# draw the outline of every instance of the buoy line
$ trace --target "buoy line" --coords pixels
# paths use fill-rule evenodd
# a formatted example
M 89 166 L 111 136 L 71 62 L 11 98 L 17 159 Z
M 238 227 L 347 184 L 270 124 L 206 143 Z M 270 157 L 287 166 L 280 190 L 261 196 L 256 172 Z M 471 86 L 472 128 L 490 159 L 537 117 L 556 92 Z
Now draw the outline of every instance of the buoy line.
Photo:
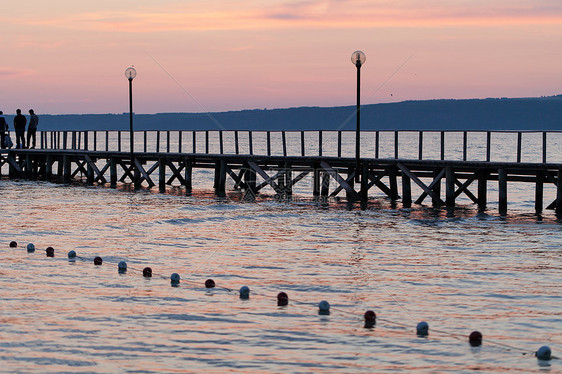
M 166 276 L 162 274 L 154 273 L 150 267 L 146 267 L 142 269 L 128 266 L 124 260 L 118 262 L 106 261 L 106 263 L 116 264 L 118 268 L 118 273 L 122 274 L 126 273 L 130 269 L 142 273 L 145 278 L 157 277 L 165 280 L 169 279 L 172 287 L 178 287 L 181 282 L 197 285 L 202 283 L 191 280 L 182 279 L 178 273 L 172 273 L 170 277 Z M 540 360 L 545 360 L 558 359 L 558 357 L 552 355 L 550 347 L 545 345 L 540 347 L 537 351 L 533 352 L 523 348 L 508 344 L 486 339 L 486 343 L 491 344 L 509 351 L 519 351 L 521 355 L 529 357 L 533 355 Z M 291 298 L 291 302 L 302 305 L 311 306 L 317 305 L 319 315 L 330 315 L 330 310 L 334 310 L 344 314 L 351 315 L 357 317 L 356 313 L 340 308 L 332 308 L 328 301 L 323 300 L 319 303 L 306 302 L 297 299 Z M 207 279 L 204 283 L 205 288 L 210 289 L 216 288 L 232 293 L 238 294 L 241 299 L 250 299 L 250 288 L 247 286 L 242 286 L 238 292 L 234 290 L 223 286 L 217 285 L 213 279 Z M 69 261 L 73 263 L 77 259 L 86 262 L 93 262 L 95 266 L 102 266 L 104 261 L 100 256 L 96 256 L 92 259 L 87 257 L 78 256 L 75 250 L 70 250 L 67 255 Z M 374 311 L 369 310 L 364 313 L 365 327 L 370 329 L 376 327 L 377 316 Z M 478 331 L 473 331 L 468 337 L 469 344 L 474 347 L 482 346 L 483 337 L 482 333 Z M 427 337 L 429 334 L 429 323 L 422 321 L 416 325 L 416 332 L 419 337 Z M 279 292 L 277 296 L 277 306 L 288 306 L 290 300 L 286 292 Z M 460 334 L 432 328 L 431 331 L 461 340 L 467 337 Z M 384 318 L 378 318 L 378 320 L 407 329 L 412 328 L 409 325 Z M 55 252 L 53 247 L 47 247 L 45 250 L 47 257 L 54 257 Z M 28 243 L 26 247 L 28 253 L 34 253 L 37 247 L 32 243 Z M 13 241 L 9 244 L 9 248 L 18 248 L 17 242 Z M 252 295 L 269 298 L 269 296 L 254 292 L 252 292 Z

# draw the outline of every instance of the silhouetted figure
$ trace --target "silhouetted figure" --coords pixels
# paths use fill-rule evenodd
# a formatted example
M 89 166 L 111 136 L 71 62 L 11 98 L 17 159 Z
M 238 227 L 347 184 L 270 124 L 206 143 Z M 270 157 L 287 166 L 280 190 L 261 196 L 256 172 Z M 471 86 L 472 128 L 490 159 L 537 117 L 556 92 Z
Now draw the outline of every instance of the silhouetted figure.
M 29 110 L 30 117 L 27 135 L 27 142 L 28 146 L 30 149 L 34 149 L 36 145 L 36 133 L 38 122 L 38 116 L 35 114 L 33 109 Z M 31 145 L 31 140 L 33 140 L 33 145 Z
M 5 141 L 6 131 L 8 131 L 8 125 L 2 111 L 0 111 L 0 145 L 2 149 L 6 149 L 7 145 Z
M 16 147 L 17 149 L 26 148 L 25 145 L 25 137 L 24 135 L 27 122 L 26 117 L 21 114 L 21 109 L 17 109 L 16 111 L 16 115 L 14 118 L 14 127 L 16 134 Z

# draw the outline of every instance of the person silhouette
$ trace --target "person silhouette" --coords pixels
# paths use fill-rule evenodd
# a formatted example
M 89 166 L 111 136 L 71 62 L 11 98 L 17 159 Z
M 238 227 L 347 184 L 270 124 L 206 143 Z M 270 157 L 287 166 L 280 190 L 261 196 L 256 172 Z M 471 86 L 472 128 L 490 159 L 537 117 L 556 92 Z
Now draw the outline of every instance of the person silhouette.
M 16 149 L 20 149 L 25 148 L 25 137 L 24 135 L 27 122 L 26 117 L 21 114 L 21 109 L 17 109 L 16 111 L 16 115 L 14 118 L 14 127 L 16 134 Z
M 35 114 L 33 109 L 30 109 L 29 112 L 30 116 L 27 135 L 27 144 L 30 149 L 34 149 L 36 145 L 36 133 L 38 122 L 38 116 Z M 31 140 L 33 140 L 33 145 L 31 145 Z
M 2 111 L 0 111 L 0 145 L 2 149 L 6 148 L 7 146 L 6 142 L 5 141 L 6 132 L 8 129 L 8 125 Z

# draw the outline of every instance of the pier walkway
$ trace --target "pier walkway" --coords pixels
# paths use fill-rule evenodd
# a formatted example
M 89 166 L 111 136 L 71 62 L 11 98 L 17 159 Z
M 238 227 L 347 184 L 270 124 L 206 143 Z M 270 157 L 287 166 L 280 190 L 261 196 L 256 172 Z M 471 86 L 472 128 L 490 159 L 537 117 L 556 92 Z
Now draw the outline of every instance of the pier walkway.
M 229 188 L 243 192 L 244 198 L 249 201 L 261 193 L 274 194 L 279 200 L 292 200 L 296 185 L 306 178 L 311 181 L 309 194 L 317 201 L 326 201 L 330 198 L 344 196 L 349 202 L 358 203 L 364 207 L 374 194 L 382 194 L 393 202 L 400 201 L 403 207 L 430 202 L 434 206 L 454 207 L 460 195 L 467 198 L 481 209 L 485 209 L 490 195 L 488 188 L 493 183 L 500 215 L 507 215 L 509 182 L 532 183 L 534 191 L 535 211 L 539 214 L 545 209 L 553 209 L 558 217 L 562 215 L 562 161 L 546 162 L 551 158 L 561 157 L 560 132 L 535 132 L 542 143 L 541 149 L 533 149 L 533 154 L 540 159 L 534 162 L 522 162 L 526 150 L 522 132 L 514 132 L 514 144 L 501 145 L 513 153 L 514 160 L 504 161 L 490 160 L 494 152 L 491 139 L 494 132 L 483 132 L 483 160 L 469 160 L 468 132 L 458 132 L 461 140 L 455 150 L 457 159 L 446 159 L 445 155 L 447 131 L 431 132 L 439 141 L 433 143 L 437 156 L 433 159 L 424 159 L 424 153 L 428 146 L 423 140 L 429 136 L 423 132 L 406 132 L 408 136 L 417 135 L 416 148 L 409 139 L 409 156 L 414 147 L 418 157 L 401 157 L 399 153 L 403 146 L 399 143 L 401 132 L 386 132 L 394 136 L 394 155 L 380 157 L 382 133 L 373 132 L 373 157 L 361 157 L 358 170 L 356 158 L 346 155 L 345 133 L 333 131 L 334 141 L 326 148 L 322 132 L 315 132 L 314 155 L 307 155 L 303 139 L 312 137 L 304 132 L 295 132 L 291 137 L 302 140 L 297 144 L 288 145 L 286 132 L 275 133 L 281 140 L 278 154 L 272 154 L 271 132 L 263 132 L 262 154 L 256 154 L 252 131 L 244 131 L 245 147 L 243 151 L 239 132 L 231 132 L 226 143 L 221 132 L 216 131 L 217 139 L 211 139 L 208 132 L 191 132 L 191 146 L 188 153 L 182 139 L 186 132 L 173 134 L 158 131 L 151 135 L 146 132 L 135 133 L 135 141 L 140 134 L 143 140 L 134 144 L 143 149 L 132 153 L 121 150 L 121 146 L 130 144 L 119 132 L 45 132 L 40 134 L 41 149 L 2 150 L 0 154 L 0 172 L 12 178 L 26 178 L 71 183 L 74 179 L 88 184 L 117 187 L 118 183 L 128 183 L 135 188 L 157 188 L 163 192 L 170 185 L 182 187 L 187 195 L 193 191 L 194 169 L 213 169 L 213 187 L 217 196 L 225 196 Z M 544 193 L 545 185 L 555 189 L 555 198 L 545 204 Z M 198 146 L 197 137 L 202 135 L 204 139 Z M 549 143 L 549 137 L 558 137 L 554 143 Z M 288 154 L 291 149 L 297 150 L 297 155 Z M 156 136 L 156 147 L 149 141 Z M 212 153 L 211 147 L 218 148 L 219 152 Z M 233 152 L 224 151 L 227 144 Z M 162 147 L 161 138 L 168 140 Z M 325 155 L 329 149 L 334 155 Z

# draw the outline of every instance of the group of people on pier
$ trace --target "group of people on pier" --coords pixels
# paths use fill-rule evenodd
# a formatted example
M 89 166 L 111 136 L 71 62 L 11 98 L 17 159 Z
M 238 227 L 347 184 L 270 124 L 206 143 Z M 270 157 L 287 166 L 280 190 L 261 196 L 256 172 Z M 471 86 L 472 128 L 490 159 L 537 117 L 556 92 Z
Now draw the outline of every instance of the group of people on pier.
M 21 109 L 17 109 L 16 112 L 13 123 L 16 136 L 16 149 L 25 149 L 27 148 L 34 149 L 36 145 L 36 134 L 38 123 L 38 118 L 33 109 L 29 109 L 29 125 L 27 125 L 27 118 L 21 114 Z M 0 141 L 2 150 L 14 146 L 9 134 L 9 127 L 5 117 L 4 116 L 2 111 L 0 111 Z M 27 146 L 25 136 L 26 126 L 27 126 Z

